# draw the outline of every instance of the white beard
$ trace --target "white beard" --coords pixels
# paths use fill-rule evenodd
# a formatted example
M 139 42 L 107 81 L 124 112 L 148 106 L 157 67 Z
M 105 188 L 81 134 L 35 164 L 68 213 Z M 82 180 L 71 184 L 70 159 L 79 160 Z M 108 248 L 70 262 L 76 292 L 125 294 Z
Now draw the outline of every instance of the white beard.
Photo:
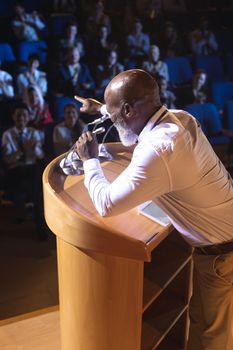
M 136 143 L 138 139 L 138 135 L 133 132 L 127 125 L 124 121 L 124 120 L 119 121 L 121 122 L 115 122 L 114 125 L 115 126 L 117 130 L 121 141 L 123 145 L 128 147 L 133 145 L 136 144 Z

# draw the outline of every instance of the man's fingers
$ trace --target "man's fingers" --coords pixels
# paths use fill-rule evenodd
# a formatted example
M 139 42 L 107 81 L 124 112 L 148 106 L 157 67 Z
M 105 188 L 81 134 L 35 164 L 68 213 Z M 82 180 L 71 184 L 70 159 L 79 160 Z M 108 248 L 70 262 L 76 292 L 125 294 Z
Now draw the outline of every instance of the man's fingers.
M 84 104 L 86 100 L 87 99 L 76 95 L 75 94 L 74 99 L 75 99 L 80 102 Z

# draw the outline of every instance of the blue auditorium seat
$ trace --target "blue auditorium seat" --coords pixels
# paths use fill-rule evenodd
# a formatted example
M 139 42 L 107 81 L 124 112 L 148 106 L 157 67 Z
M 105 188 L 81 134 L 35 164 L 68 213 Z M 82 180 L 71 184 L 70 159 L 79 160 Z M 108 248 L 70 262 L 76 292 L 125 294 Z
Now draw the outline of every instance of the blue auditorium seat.
M 187 82 L 191 80 L 192 78 L 192 69 L 189 61 L 188 58 L 181 56 L 177 57 L 171 57 L 167 58 L 163 61 L 167 62 L 170 80 L 170 82 L 174 85 L 179 85 Z
M 219 109 L 223 109 L 226 102 L 233 99 L 233 82 L 217 82 L 212 84 L 212 98 L 214 103 L 217 107 Z
M 233 52 L 233 41 L 232 39 L 233 35 L 233 31 L 231 30 L 219 30 L 221 31 L 217 31 L 214 33 L 216 37 L 218 44 L 219 52 L 224 53 L 224 54 Z
M 220 81 L 224 80 L 224 72 L 223 65 L 219 56 L 197 56 L 194 61 L 195 70 L 196 69 L 202 69 L 206 71 L 209 83 L 210 82 L 216 81 Z
M 64 106 L 67 104 L 71 103 L 76 105 L 78 109 L 81 107 L 81 103 L 74 99 L 74 98 L 67 96 L 56 96 L 55 99 L 54 108 L 54 112 L 55 120 L 62 120 L 64 116 Z
M 229 77 L 229 78 L 233 78 L 233 51 L 232 53 L 227 55 L 227 73 Z
M 225 136 L 221 135 L 215 135 L 220 132 L 222 128 L 222 123 L 217 109 L 215 105 L 211 103 L 206 103 L 202 104 L 194 103 L 196 104 L 191 104 L 185 107 L 184 109 L 195 117 L 200 123 L 203 131 L 209 140 L 212 145 L 221 144 L 228 144 L 229 142 L 229 138 Z
M 15 56 L 12 49 L 11 45 L 8 43 L 0 43 L 0 61 L 2 64 L 14 62 L 15 60 Z
M 36 41 L 34 42 L 24 41 L 18 44 L 18 57 L 19 61 L 23 62 L 27 62 L 28 58 L 29 55 L 32 54 L 38 54 L 38 55 L 40 59 L 40 63 L 45 64 L 47 60 L 47 43 L 44 41 Z
M 224 126 L 228 129 L 232 130 L 233 132 L 233 100 L 226 102 L 226 124 Z
M 50 32 L 52 36 L 62 36 L 66 25 L 67 24 L 72 21 L 75 21 L 75 17 L 71 14 L 52 14 L 50 18 L 49 23 Z

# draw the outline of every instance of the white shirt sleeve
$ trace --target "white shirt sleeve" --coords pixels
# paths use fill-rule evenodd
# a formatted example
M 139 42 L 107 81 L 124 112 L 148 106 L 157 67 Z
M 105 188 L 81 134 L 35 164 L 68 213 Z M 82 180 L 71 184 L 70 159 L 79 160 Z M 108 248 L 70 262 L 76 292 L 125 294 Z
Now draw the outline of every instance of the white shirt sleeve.
M 101 216 L 111 216 L 119 214 L 139 205 L 139 204 L 170 191 L 171 189 L 170 178 L 167 167 L 162 156 L 157 154 L 154 148 L 147 143 L 144 147 L 139 145 L 136 147 L 131 161 L 127 168 L 111 183 L 107 181 L 102 170 L 98 159 L 90 159 L 84 162 L 85 182 L 84 181 L 94 205 Z

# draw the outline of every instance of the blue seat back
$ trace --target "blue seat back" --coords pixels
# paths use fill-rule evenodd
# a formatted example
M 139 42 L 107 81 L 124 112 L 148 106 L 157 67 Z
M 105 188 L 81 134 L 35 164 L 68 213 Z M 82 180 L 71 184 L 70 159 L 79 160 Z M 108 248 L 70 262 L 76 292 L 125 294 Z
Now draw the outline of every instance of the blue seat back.
M 28 60 L 28 56 L 31 54 L 35 54 L 34 53 L 38 55 L 40 59 L 40 63 L 45 64 L 46 64 L 47 60 L 47 43 L 44 41 L 38 41 L 32 42 L 24 41 L 18 44 L 18 58 L 21 62 L 25 62 L 25 64 Z
M 229 77 L 232 78 L 233 78 L 233 53 L 229 54 L 227 56 L 227 72 Z
M 185 57 L 182 56 L 178 57 L 171 57 L 167 58 L 164 60 L 167 64 L 171 83 L 175 85 L 177 85 L 185 83 L 191 80 L 192 78 L 192 69 L 189 60 Z
M 232 130 L 233 132 L 233 99 L 232 101 L 228 101 L 226 104 L 226 123 L 225 127 L 228 129 Z
M 15 60 L 15 56 L 12 49 L 11 45 L 8 43 L 0 43 L 0 61 L 2 64 L 14 62 Z
M 55 120 L 62 120 L 64 117 L 64 106 L 67 104 L 71 103 L 76 105 L 78 109 L 81 107 L 81 103 L 74 99 L 74 98 L 67 96 L 56 96 L 55 99 L 54 108 L 54 112 Z
M 75 18 L 73 15 L 69 14 L 53 14 L 50 19 L 49 22 L 49 26 L 51 35 L 54 36 L 62 36 L 63 32 L 64 34 L 64 29 L 67 23 L 68 24 L 70 22 L 75 20 Z
M 219 57 L 217 56 L 196 56 L 194 64 L 196 69 L 202 69 L 206 71 L 209 82 L 218 81 L 224 80 L 224 72 L 223 65 Z
M 200 122 L 203 132 L 207 135 L 218 133 L 221 130 L 222 126 L 218 111 L 215 105 L 210 103 L 206 103 L 202 104 L 195 103 L 189 105 L 185 107 L 185 110 L 189 112 L 191 114 Z
M 226 102 L 233 99 L 233 82 L 219 82 L 217 83 L 213 83 L 212 86 L 212 98 L 214 103 L 217 107 L 219 109 L 223 109 Z

